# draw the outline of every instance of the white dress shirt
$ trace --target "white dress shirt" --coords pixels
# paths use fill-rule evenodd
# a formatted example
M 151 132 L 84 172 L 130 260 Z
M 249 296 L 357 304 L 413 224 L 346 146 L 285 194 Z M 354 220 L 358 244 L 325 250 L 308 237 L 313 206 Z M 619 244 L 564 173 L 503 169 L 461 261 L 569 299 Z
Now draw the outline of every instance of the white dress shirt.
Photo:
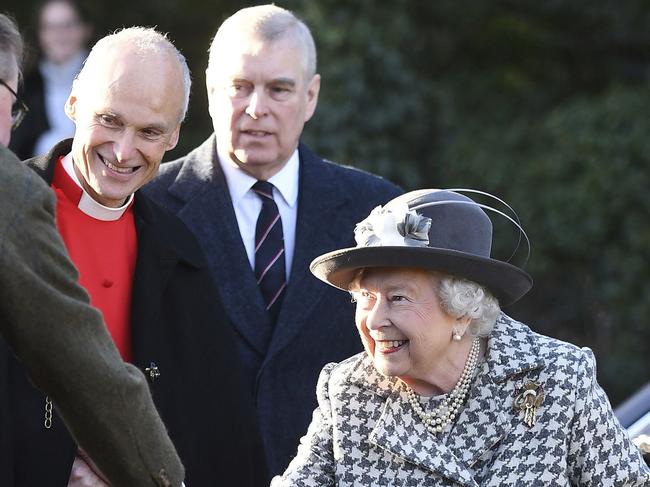
M 241 237 L 244 244 L 249 262 L 253 271 L 255 266 L 255 233 L 257 220 L 262 207 L 262 202 L 260 198 L 251 188 L 258 181 L 238 167 L 226 153 L 222 153 L 217 144 L 217 151 L 219 162 L 223 170 L 234 209 Z M 282 169 L 267 181 L 274 185 L 273 195 L 281 217 L 284 239 L 286 279 L 289 280 L 295 245 L 299 174 L 299 161 L 298 150 L 296 150 Z

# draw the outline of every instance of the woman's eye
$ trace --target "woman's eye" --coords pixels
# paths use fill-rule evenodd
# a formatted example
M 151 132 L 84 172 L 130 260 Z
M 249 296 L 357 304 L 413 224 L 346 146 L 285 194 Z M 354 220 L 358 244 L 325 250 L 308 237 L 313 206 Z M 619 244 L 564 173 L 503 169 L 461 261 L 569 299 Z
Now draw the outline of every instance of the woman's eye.
M 352 294 L 353 302 L 355 302 L 361 307 L 365 307 L 374 301 L 374 297 L 371 292 L 365 291 L 359 291 Z

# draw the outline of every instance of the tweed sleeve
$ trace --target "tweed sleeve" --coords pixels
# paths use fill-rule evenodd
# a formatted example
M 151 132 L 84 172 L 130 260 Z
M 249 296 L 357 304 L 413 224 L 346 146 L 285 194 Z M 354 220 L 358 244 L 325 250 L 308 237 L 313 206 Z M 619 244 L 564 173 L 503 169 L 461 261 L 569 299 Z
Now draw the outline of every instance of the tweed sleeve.
M 570 470 L 569 477 L 573 485 L 585 486 L 614 487 L 632 486 L 645 487 L 650 486 L 650 472 L 641 457 L 639 452 L 614 415 L 607 396 L 597 382 L 595 360 L 591 350 L 584 348 L 580 354 L 576 385 L 575 414 L 570 433 L 568 466 Z
M 50 396 L 74 437 L 114 485 L 180 485 L 184 475 L 183 467 L 152 402 L 146 380 L 139 370 L 122 362 L 97 310 L 89 306 L 87 294 L 77 283 L 77 271 L 70 261 L 54 223 L 55 199 L 48 187 L 30 170 L 12 158 L 6 159 L 0 149 L 0 162 L 6 166 L 0 171 L 0 329 L 4 338 L 27 369 L 30 379 L 45 393 Z
M 335 485 L 335 462 L 333 448 L 333 426 L 332 407 L 329 391 L 330 375 L 337 364 L 331 362 L 323 368 L 320 374 L 317 386 L 318 407 L 314 411 L 311 423 L 305 436 L 301 439 L 296 456 L 291 462 L 282 476 L 275 477 L 271 483 L 271 487 L 326 487 Z

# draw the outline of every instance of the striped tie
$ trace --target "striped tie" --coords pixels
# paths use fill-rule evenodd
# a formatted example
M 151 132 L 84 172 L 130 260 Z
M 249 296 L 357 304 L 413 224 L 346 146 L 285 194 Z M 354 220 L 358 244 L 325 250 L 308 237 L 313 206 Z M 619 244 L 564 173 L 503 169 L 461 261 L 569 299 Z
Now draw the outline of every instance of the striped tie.
M 255 276 L 266 304 L 266 308 L 275 323 L 286 284 L 284 246 L 282 223 L 278 209 L 273 197 L 273 185 L 266 181 L 257 181 L 252 188 L 262 201 L 262 207 L 256 224 L 255 245 Z

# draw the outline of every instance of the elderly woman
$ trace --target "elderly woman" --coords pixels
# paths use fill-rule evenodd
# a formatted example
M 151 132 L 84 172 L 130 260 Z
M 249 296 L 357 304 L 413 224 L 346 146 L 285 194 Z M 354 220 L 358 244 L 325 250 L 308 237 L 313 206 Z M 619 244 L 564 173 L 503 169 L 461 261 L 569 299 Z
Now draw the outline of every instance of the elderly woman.
M 596 382 L 593 352 L 538 334 L 502 313 L 499 307 L 518 301 L 532 286 L 532 280 L 522 269 L 490 257 L 492 223 L 481 206 L 467 197 L 452 191 L 424 190 L 403 195 L 375 211 L 354 230 L 358 247 L 326 253 L 313 261 L 310 269 L 321 280 L 351 293 L 357 305 L 356 324 L 366 351 L 338 364 L 328 364 L 322 371 L 317 388 L 318 404 L 308 431 L 284 475 L 274 479 L 271 486 L 512 486 L 531 485 L 650 486 L 650 474 L 638 451 L 614 417 L 606 395 Z

